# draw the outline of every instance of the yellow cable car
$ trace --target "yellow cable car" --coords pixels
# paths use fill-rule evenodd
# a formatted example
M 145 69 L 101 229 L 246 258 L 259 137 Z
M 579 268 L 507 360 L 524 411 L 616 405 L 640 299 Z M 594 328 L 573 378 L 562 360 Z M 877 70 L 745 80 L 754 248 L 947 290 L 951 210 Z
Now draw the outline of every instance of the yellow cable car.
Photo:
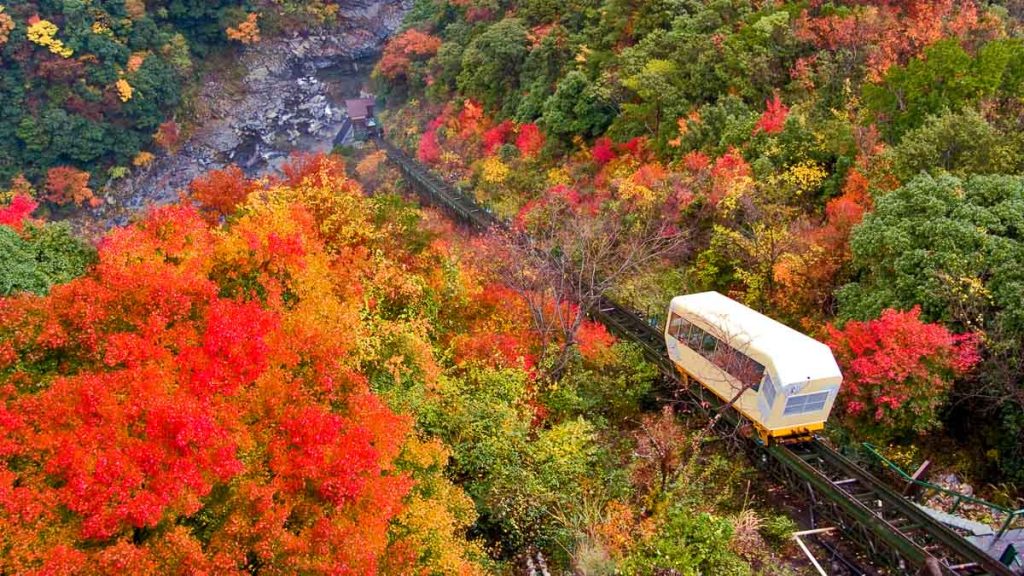
M 830 349 L 823 344 L 715 291 L 675 297 L 671 302 L 665 336 L 669 356 L 682 374 L 692 379 L 727 403 L 735 400 L 734 407 L 757 428 L 762 440 L 797 441 L 805 439 L 824 427 L 842 381 L 842 375 Z

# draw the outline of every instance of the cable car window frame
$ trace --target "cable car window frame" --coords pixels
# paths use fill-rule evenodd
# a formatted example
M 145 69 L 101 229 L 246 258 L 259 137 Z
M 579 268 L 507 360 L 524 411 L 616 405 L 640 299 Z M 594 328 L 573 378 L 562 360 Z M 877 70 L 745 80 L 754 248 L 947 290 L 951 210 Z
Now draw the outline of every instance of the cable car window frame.
M 721 341 L 713 335 L 703 330 L 703 336 L 699 353 L 714 364 L 713 358 L 718 348 Z

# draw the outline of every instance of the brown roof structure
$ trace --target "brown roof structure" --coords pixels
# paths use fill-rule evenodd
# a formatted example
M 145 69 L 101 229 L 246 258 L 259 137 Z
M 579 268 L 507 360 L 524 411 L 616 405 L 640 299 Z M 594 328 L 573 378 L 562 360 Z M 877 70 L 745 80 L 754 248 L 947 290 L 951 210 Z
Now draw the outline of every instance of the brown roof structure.
M 353 120 L 363 120 L 372 116 L 375 100 L 372 98 L 360 98 L 358 99 L 345 99 L 345 105 L 348 116 Z

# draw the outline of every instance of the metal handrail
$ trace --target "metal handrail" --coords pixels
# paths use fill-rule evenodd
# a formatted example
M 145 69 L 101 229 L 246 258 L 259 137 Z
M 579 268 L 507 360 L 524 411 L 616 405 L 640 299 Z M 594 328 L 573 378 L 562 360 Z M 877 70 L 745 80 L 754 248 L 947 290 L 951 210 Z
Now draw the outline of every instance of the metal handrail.
M 963 502 L 980 505 L 989 509 L 1007 515 L 1006 519 L 1002 524 L 996 535 L 997 540 L 1002 537 L 1010 527 L 1014 520 L 1020 517 L 1024 517 L 1024 508 L 1015 510 L 972 496 L 961 493 L 911 476 L 898 465 L 887 458 L 873 444 L 864 441 L 862 445 L 869 455 L 875 458 L 884 466 L 894 472 L 909 484 L 951 496 L 955 499 L 947 512 L 953 514 Z

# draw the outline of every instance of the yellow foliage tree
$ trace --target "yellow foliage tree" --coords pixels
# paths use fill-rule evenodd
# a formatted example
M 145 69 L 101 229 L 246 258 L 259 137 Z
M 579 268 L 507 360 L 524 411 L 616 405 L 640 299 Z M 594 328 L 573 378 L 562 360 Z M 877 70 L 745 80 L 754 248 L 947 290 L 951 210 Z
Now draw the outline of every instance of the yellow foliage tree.
M 132 87 L 125 79 L 121 78 L 116 81 L 115 86 L 119 97 L 122 102 L 127 102 L 132 99 L 134 91 Z
M 65 46 L 62 41 L 53 37 L 59 30 L 57 26 L 48 20 L 40 19 L 35 19 L 29 23 L 27 31 L 27 38 L 32 42 L 40 46 L 47 47 L 51 52 L 64 58 L 70 58 L 73 54 L 73 50 Z
M 143 168 L 150 165 L 156 157 L 152 153 L 145 151 L 141 151 L 134 157 L 132 162 L 134 166 L 139 168 Z
M 508 166 L 503 163 L 497 156 L 491 156 L 484 160 L 481 166 L 481 176 L 484 181 L 491 184 L 499 184 L 504 182 L 508 177 L 510 173 Z
M 572 179 L 568 171 L 562 167 L 556 167 L 548 170 L 547 175 L 547 182 L 549 186 L 568 185 L 572 183 Z
M 449 450 L 438 440 L 421 441 L 413 436 L 405 446 L 402 455 L 402 468 L 412 472 L 417 482 L 403 512 L 391 526 L 392 541 L 419 552 L 420 574 L 447 574 L 461 576 L 474 576 L 484 574 L 479 566 L 473 562 L 473 558 L 483 558 L 486 554 L 478 543 L 466 541 L 458 535 L 465 533 L 476 518 L 476 511 L 471 499 L 441 473 L 450 457 Z M 386 566 L 381 572 L 386 575 L 399 574 L 394 567 Z
M 786 184 L 794 191 L 796 195 L 803 195 L 818 189 L 828 175 L 827 171 L 815 161 L 807 160 L 793 166 L 782 175 L 782 180 Z

